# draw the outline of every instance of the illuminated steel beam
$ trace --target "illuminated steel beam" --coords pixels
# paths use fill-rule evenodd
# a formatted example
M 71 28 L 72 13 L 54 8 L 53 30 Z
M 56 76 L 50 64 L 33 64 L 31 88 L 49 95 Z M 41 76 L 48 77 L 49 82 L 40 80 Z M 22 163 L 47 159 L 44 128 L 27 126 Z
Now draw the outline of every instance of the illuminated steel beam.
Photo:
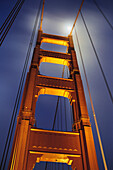
M 41 49 L 40 50 L 39 55 L 41 56 L 45 56 L 55 58 L 64 59 L 70 61 L 71 61 L 71 55 L 68 53 L 63 53 L 59 52 L 49 51 Z
M 42 87 L 52 88 L 50 87 L 54 88 L 66 90 L 74 91 L 74 85 L 75 87 L 73 80 L 71 79 L 58 78 L 54 77 L 45 76 L 41 75 L 37 75 L 36 86 L 39 87 L 41 86 Z
M 78 163 L 77 167 L 81 167 L 81 170 L 83 169 L 82 164 L 82 160 L 80 144 L 80 138 L 79 133 L 69 132 L 54 131 L 38 129 L 36 128 L 31 128 L 29 145 L 29 149 L 28 160 L 27 169 L 32 169 L 33 167 L 33 163 L 34 165 L 36 161 L 38 163 L 41 161 L 45 161 L 61 163 L 66 163 L 69 165 L 73 164 L 71 163 L 74 162 L 78 162 L 77 165 Z M 31 158 L 34 157 L 34 159 L 32 159 L 32 164 L 31 162 Z

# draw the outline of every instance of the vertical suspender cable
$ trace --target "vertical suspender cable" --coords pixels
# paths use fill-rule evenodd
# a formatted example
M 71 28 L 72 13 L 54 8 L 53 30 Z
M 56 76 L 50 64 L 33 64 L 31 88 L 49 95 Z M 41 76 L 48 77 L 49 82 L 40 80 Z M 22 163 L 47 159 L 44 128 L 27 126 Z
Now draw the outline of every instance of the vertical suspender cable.
M 33 44 L 33 43 L 35 36 L 37 25 L 37 23 L 39 28 L 40 19 L 39 21 L 40 12 L 41 8 L 42 0 L 40 0 L 40 2 L 36 17 L 34 25 L 33 30 L 30 41 L 28 48 L 28 49 L 25 62 L 24 65 L 24 66 L 21 78 L 18 91 L 19 93 L 19 98 L 17 99 L 18 101 L 19 102 L 21 93 L 22 91 L 22 89 L 25 77 L 28 64 L 31 52 L 31 51 Z M 14 125 L 16 117 L 18 106 L 19 103 L 17 105 L 17 107 L 15 113 L 14 121 L 13 126 L 14 128 Z M 12 127 L 11 136 L 12 136 L 13 129 Z M 36 125 L 36 122 L 35 123 Z M 15 155 L 14 156 L 15 158 Z
M 54 117 L 53 125 L 52 130 L 54 130 L 54 128 L 56 120 L 57 113 L 58 107 L 60 96 L 58 96 L 57 102 L 56 109 Z M 64 75 L 65 66 L 64 64 L 62 74 L 62 79 Z
M 101 13 L 108 24 L 111 28 L 113 31 L 113 26 L 105 15 L 104 13 L 95 0 L 93 0 L 93 1 L 98 9 Z
M 101 71 L 103 77 L 108 91 L 110 98 L 113 104 L 113 97 L 109 86 L 104 72 L 101 64 L 98 56 L 93 42 L 90 34 L 87 26 L 84 18 L 82 14 L 82 12 L 80 12 L 81 16 L 82 19 L 86 29 L 88 35 L 92 46 L 97 60 Z
M 13 8 L 5 20 L 0 29 L 0 35 L 1 35 L 9 21 L 14 13 L 16 9 L 21 1 L 22 0 L 17 0 L 17 1 Z
M 65 66 L 64 64 L 62 74 L 62 79 L 64 76 Z
M 9 127 L 8 134 L 7 136 L 5 145 L 3 153 L 2 158 L 0 165 L 0 169 L 2 169 L 2 164 L 3 166 L 4 168 L 6 163 L 8 153 L 11 140 L 12 135 L 15 122 L 16 118 L 16 116 L 19 104 L 21 94 L 24 81 L 25 76 L 28 63 L 30 55 L 31 49 L 33 42 L 34 38 L 37 25 L 38 21 L 39 14 L 40 12 L 41 2 L 42 0 L 40 2 L 40 3 L 38 12 L 36 18 L 32 34 L 28 49 L 24 65 L 22 73 L 21 78 L 19 85 L 19 86 L 16 98 L 14 107 L 13 112 L 11 119 L 10 125 Z M 5 157 L 5 161 L 4 161 L 4 157 Z M 4 165 L 3 165 L 3 161 L 4 163 Z
M 17 16 L 19 12 L 22 7 L 23 4 L 25 0 L 22 0 L 20 4 L 19 5 L 19 6 L 16 11 L 14 15 L 8 25 L 3 33 L 3 34 L 0 39 L 0 46 L 1 46 L 3 42 L 11 27 Z
M 70 110 L 71 118 L 71 123 L 73 126 L 73 116 L 71 108 L 71 104 L 70 106 Z
M 21 78 L 20 82 L 19 87 L 21 86 L 19 97 L 18 103 L 19 102 L 21 93 L 22 91 L 22 89 L 25 77 L 28 64 L 31 52 L 31 51 L 33 44 L 33 43 L 35 36 L 37 26 L 37 24 L 39 28 L 40 18 L 39 20 L 40 12 L 41 8 L 42 0 L 40 0 L 40 2 L 39 6 L 35 20 L 35 21 L 34 25 L 33 30 L 29 44 L 27 53 L 26 58 L 24 65 L 24 66 Z M 15 115 L 15 119 L 16 119 L 16 114 Z M 17 109 L 16 112 L 15 113 L 17 113 Z M 15 159 L 14 157 L 13 161 Z M 15 120 L 13 121 L 15 122 Z M 18 107 L 17 108 L 18 110 Z M 36 122 L 35 123 L 36 125 Z M 14 128 L 14 125 L 13 126 Z M 14 156 L 15 158 L 15 155 Z
M 59 113 L 58 111 L 57 118 L 57 130 L 59 130 Z
M 64 97 L 64 106 L 65 112 L 64 110 L 65 114 L 65 120 L 66 132 L 67 130 L 67 123 L 66 110 L 66 102 Z
M 62 99 L 60 97 L 60 105 L 61 117 L 61 131 L 62 129 L 62 104 L 61 106 Z
M 65 66 L 64 64 L 62 74 L 62 79 L 64 76 Z M 64 164 L 62 164 L 62 170 L 64 170 Z M 65 118 L 66 120 L 66 116 L 65 114 Z M 65 100 L 65 99 L 64 98 L 64 100 Z M 66 113 L 66 112 L 65 111 L 65 113 Z
M 5 154 L 6 150 L 6 149 L 10 135 L 9 137 L 10 134 L 10 131 L 13 131 L 10 129 L 14 129 L 10 127 L 12 126 L 14 120 L 16 117 L 15 115 L 14 117 L 15 108 L 16 110 L 16 105 L 20 104 L 18 102 L 18 97 L 21 86 L 21 80 L 19 86 L 16 99 L 14 107 L 13 112 L 11 119 L 10 125 L 9 126 L 8 135 L 7 136 L 5 145 L 2 157 L 0 165 L 0 170 L 2 167 L 2 166 Z M 21 78 L 22 78 L 22 77 L 21 76 Z M 11 132 L 11 134 L 12 134 L 12 133 Z M 8 150 L 9 150 L 9 149 L 8 148 Z M 7 155 L 6 154 L 6 156 L 7 156 Z
M 54 118 L 52 129 L 53 131 L 55 127 L 55 125 L 57 113 L 59 102 L 60 97 L 58 96 L 57 102 L 56 109 L 55 113 Z M 46 161 L 45 170 L 47 170 L 47 167 L 48 163 Z
M 57 113 L 59 102 L 60 96 L 58 96 L 57 102 L 56 109 L 54 117 L 53 125 L 52 130 L 54 130 L 56 119 Z M 63 79 L 64 75 L 65 66 L 64 64 L 62 73 L 62 77 Z M 47 170 L 47 163 L 46 161 L 45 170 Z
M 52 130 L 54 130 L 56 119 L 58 107 L 59 103 L 59 97 L 60 99 L 59 95 L 57 101 L 56 109 L 54 117 L 53 125 Z
M 99 130 L 97 121 L 96 117 L 93 103 L 90 90 L 89 86 L 86 72 L 84 63 L 81 50 L 78 38 L 78 36 L 75 28 L 75 33 L 78 46 L 81 59 L 84 73 L 86 81 L 87 86 L 90 99 L 92 109 L 93 113 L 93 115 L 95 123 L 97 134 L 99 142 L 101 153 L 104 165 L 105 170 L 107 170 L 107 166 L 106 162 L 103 148 L 101 139 Z

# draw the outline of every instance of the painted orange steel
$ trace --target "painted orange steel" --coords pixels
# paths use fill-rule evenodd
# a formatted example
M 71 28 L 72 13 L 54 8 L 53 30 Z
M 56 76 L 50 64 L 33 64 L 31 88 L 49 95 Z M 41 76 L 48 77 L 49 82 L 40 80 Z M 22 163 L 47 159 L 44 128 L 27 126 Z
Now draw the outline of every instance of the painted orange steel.
M 31 169 L 32 169 L 29 158 L 30 157 L 34 154 L 36 158 L 36 162 L 45 161 L 61 163 L 66 163 L 69 165 L 71 165 L 73 160 L 76 159 L 80 159 L 81 161 L 81 153 L 80 142 L 79 133 L 69 132 L 51 131 L 47 130 L 43 130 L 35 128 L 31 128 L 30 138 L 29 145 L 28 165 Z
M 57 64 L 64 65 L 69 67 L 69 62 L 67 60 L 63 59 L 54 58 L 50 57 L 44 57 L 40 56 L 41 58 L 40 63 L 43 62 L 52 63 Z
M 40 52 L 39 53 L 40 57 L 50 57 L 60 59 L 64 59 L 69 62 L 70 60 L 71 62 L 71 54 L 67 53 L 57 52 L 45 50 L 40 49 Z
M 82 170 L 98 170 L 98 166 L 93 137 L 90 123 L 88 114 L 84 92 L 80 74 L 77 61 L 76 54 L 74 50 L 74 44 L 73 46 L 72 36 L 65 37 L 61 36 L 52 35 L 43 33 L 42 30 L 39 30 L 38 35 L 37 44 L 34 50 L 31 66 L 28 72 L 21 103 L 19 114 L 17 121 L 17 125 L 14 140 L 8 169 L 13 170 L 30 170 L 34 167 L 36 162 L 44 161 L 55 162 L 66 163 L 71 166 L 73 170 L 77 169 Z M 55 131 L 43 130 L 34 128 L 35 118 L 35 110 L 37 99 L 41 94 L 46 94 L 67 97 L 72 105 L 74 122 L 73 125 L 73 132 L 67 132 Z M 71 73 L 70 79 L 56 78 L 47 76 L 39 75 L 39 66 L 41 62 L 46 62 L 65 65 L 69 67 L 70 75 Z M 64 45 L 68 46 L 69 53 L 61 53 L 48 51 L 40 49 L 41 42 L 54 43 L 60 45 Z
M 41 42 L 42 43 L 48 43 L 55 44 L 59 45 L 66 46 L 68 47 L 69 45 L 67 41 L 61 40 L 51 39 L 53 38 L 49 39 L 51 38 L 43 38 Z
M 38 98 L 40 94 L 41 95 L 52 95 L 65 97 L 69 99 L 71 101 L 72 98 L 70 92 L 64 91 L 66 90 L 62 90 L 55 88 L 57 89 L 49 88 L 41 88 L 38 93 L 38 94 L 34 96 Z

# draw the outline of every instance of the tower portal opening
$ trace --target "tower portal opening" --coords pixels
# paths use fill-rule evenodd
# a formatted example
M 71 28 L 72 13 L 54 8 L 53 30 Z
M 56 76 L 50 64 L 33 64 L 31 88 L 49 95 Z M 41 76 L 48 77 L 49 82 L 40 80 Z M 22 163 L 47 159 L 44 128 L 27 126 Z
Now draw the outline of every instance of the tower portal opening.
M 66 53 L 67 47 L 67 46 L 55 44 L 47 43 L 43 42 L 45 43 L 42 43 L 40 48 L 46 50 L 59 52 L 63 52 Z
M 41 163 L 36 163 L 34 169 L 33 170 L 41 169 L 45 169 L 46 166 L 47 168 L 47 170 L 54 169 L 62 170 L 63 169 L 68 170 L 72 170 L 71 166 L 65 163 L 49 162 L 39 162 Z
M 36 121 L 36 127 L 38 128 L 50 130 L 65 131 L 72 131 L 73 118 L 72 111 L 72 107 L 68 98 L 60 96 L 48 95 L 39 95 L 36 105 L 35 115 Z
M 70 78 L 70 76 L 69 69 L 67 65 L 66 64 L 64 68 L 64 65 L 60 64 L 53 64 L 46 62 L 41 62 L 39 69 L 40 74 L 43 75 L 47 76 L 56 77 L 63 78 L 61 77 L 66 78 Z M 65 65 L 65 61 L 63 61 L 64 63 Z

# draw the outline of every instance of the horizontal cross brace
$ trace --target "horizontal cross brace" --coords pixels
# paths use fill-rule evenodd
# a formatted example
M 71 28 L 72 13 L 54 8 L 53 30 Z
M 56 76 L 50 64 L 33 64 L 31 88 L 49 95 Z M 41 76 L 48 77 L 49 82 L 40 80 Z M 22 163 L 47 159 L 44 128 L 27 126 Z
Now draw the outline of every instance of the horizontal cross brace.
M 41 161 L 52 162 L 67 163 L 68 165 L 72 165 L 73 163 L 73 162 L 77 165 L 82 165 L 82 158 L 80 144 L 80 134 L 75 132 L 65 132 L 59 131 L 45 130 L 36 128 L 32 128 L 30 129 L 29 148 L 29 152 L 28 156 L 27 169 L 32 169 L 37 161 L 38 164 Z M 83 170 L 82 169 L 81 166 L 79 169 Z
M 52 77 L 40 75 L 37 76 L 36 86 L 40 87 L 41 88 L 46 87 L 51 88 L 55 88 L 69 91 L 72 92 L 70 91 L 74 91 L 74 83 L 72 79 L 67 79 Z
M 69 41 L 68 37 L 56 35 L 43 33 L 41 37 L 44 38 L 55 39 L 60 40 Z
M 81 155 L 80 143 L 79 134 L 79 133 L 70 132 L 54 131 L 45 130 L 34 128 L 32 128 L 30 132 L 29 150 L 29 151 L 36 152 L 47 152 L 63 154 L 76 155 Z
M 71 61 L 71 55 L 66 53 L 56 52 L 44 50 L 40 49 L 39 55 L 43 57 L 47 57 L 45 56 L 55 58 L 64 59 L 70 61 Z
M 41 43 L 48 43 L 60 45 L 69 47 L 69 41 L 67 37 L 53 35 L 47 34 L 42 34 L 41 39 Z

